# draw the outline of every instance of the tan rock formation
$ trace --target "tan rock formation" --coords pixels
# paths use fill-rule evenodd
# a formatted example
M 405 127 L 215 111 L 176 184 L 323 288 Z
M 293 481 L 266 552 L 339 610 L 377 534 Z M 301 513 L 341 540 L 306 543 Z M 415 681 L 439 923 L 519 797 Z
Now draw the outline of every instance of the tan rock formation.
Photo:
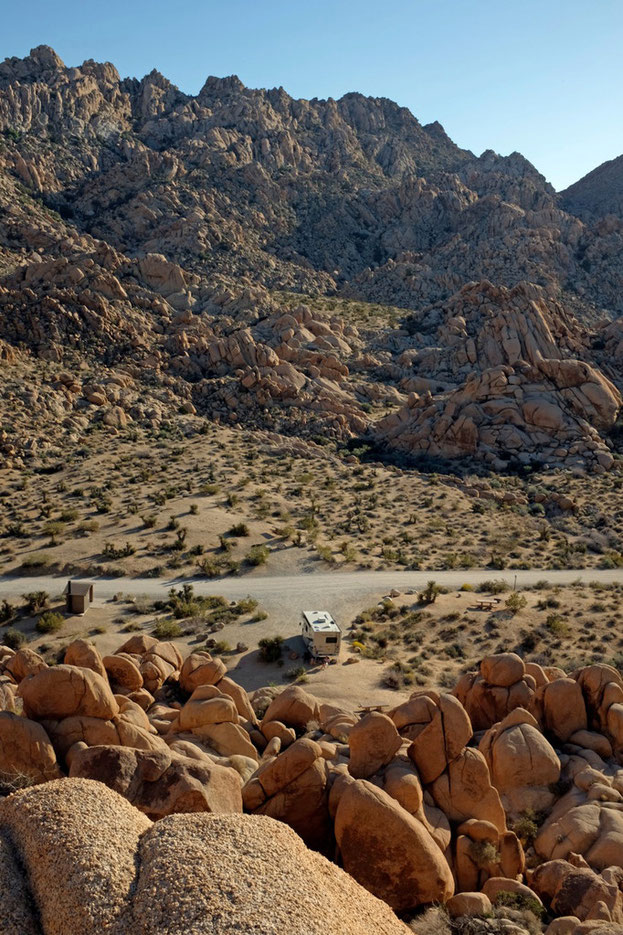
M 121 795 L 153 820 L 178 812 L 202 812 L 229 813 L 242 811 L 241 783 L 238 774 L 232 769 L 214 764 L 206 756 L 201 760 L 187 758 L 170 752 L 166 749 L 151 752 L 115 746 L 90 746 L 77 751 L 72 757 L 69 776 L 98 780 Z
M 423 825 L 402 808 L 388 795 L 365 780 L 355 780 L 347 785 L 340 798 L 335 818 L 335 834 L 345 869 L 368 890 L 386 901 L 396 910 L 404 910 L 435 901 L 444 901 L 454 894 L 454 885 L 451 873 L 443 854 Z
M 88 931 L 113 931 L 119 935 L 159 935 L 164 923 L 171 935 L 193 932 L 223 935 L 241 930 L 270 935 L 286 931 L 295 935 L 367 935 L 371 925 L 379 935 L 400 935 L 408 931 L 386 904 L 375 898 L 338 867 L 310 851 L 288 827 L 263 816 L 221 815 L 172 815 L 154 824 L 115 792 L 98 782 L 75 778 L 48 783 L 0 802 L 0 893 L 0 921 L 5 935 L 83 935 Z

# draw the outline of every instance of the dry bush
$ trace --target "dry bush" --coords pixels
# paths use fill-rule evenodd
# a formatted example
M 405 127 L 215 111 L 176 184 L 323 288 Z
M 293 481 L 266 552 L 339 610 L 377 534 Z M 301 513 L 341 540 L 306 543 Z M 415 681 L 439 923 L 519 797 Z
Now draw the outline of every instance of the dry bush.
M 33 776 L 21 772 L 13 771 L 11 772 L 0 772 L 0 797 L 5 797 L 17 791 L 36 785 L 38 783 Z
M 444 909 L 439 907 L 431 907 L 412 921 L 409 926 L 418 935 L 453 935 L 448 916 Z

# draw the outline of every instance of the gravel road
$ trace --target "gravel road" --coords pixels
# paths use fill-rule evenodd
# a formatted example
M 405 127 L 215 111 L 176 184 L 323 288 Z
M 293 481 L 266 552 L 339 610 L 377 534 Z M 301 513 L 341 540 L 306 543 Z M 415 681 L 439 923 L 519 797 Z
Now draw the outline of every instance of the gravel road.
M 553 584 L 564 585 L 576 581 L 610 583 L 623 583 L 623 570 L 550 570 L 536 569 L 513 571 L 493 571 L 489 569 L 409 572 L 394 571 L 318 572 L 286 576 L 250 573 L 246 575 L 216 579 L 194 578 L 95 578 L 95 600 L 106 600 L 118 593 L 147 596 L 155 599 L 163 597 L 172 586 L 179 587 L 184 583 L 191 583 L 198 594 L 220 594 L 232 600 L 251 594 L 259 600 L 273 604 L 280 603 L 298 608 L 327 606 L 336 600 L 353 600 L 369 594 L 385 593 L 394 588 L 403 591 L 410 589 L 419 590 L 431 579 L 451 589 L 458 588 L 465 582 L 475 586 L 487 580 L 504 578 L 511 586 L 516 582 L 518 588 L 529 586 L 545 579 Z M 0 598 L 17 597 L 26 591 L 45 590 L 54 595 L 60 593 L 66 582 L 66 576 L 0 576 Z

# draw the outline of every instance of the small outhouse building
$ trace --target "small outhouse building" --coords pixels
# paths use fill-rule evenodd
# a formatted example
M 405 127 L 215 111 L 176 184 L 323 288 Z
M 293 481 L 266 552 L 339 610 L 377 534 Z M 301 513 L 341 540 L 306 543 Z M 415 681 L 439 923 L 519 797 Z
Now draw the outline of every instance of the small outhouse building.
M 303 611 L 301 619 L 301 633 L 307 649 L 315 656 L 330 655 L 335 655 L 339 654 L 341 642 L 341 629 L 327 611 Z
M 87 581 L 79 581 L 69 579 L 63 593 L 66 598 L 66 606 L 67 612 L 74 614 L 84 614 L 93 600 L 94 590 L 94 583 Z

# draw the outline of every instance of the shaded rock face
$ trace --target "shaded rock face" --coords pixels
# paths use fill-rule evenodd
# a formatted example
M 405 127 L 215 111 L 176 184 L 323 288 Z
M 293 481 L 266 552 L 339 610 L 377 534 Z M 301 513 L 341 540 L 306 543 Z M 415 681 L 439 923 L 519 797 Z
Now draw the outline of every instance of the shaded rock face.
M 69 776 L 96 779 L 122 795 L 153 820 L 179 812 L 212 812 L 233 813 L 242 811 L 242 798 L 239 777 L 235 770 L 214 764 L 206 758 L 202 761 L 187 758 L 166 751 L 150 752 L 111 746 L 95 746 L 78 751 L 72 758 Z
M 335 831 L 345 869 L 367 889 L 386 901 L 396 910 L 403 910 L 434 901 L 444 902 L 454 893 L 454 885 L 449 867 L 441 851 L 423 825 L 397 804 L 391 797 L 368 782 L 360 780 L 349 783 L 341 797 L 337 808 Z
M 0 711 L 0 783 L 10 788 L 12 784 L 18 785 L 26 777 L 28 783 L 44 782 L 61 776 L 54 749 L 44 728 L 36 722 L 7 711 Z
M 601 164 L 560 194 L 561 203 L 566 210 L 589 222 L 604 218 L 623 220 L 623 155 Z

